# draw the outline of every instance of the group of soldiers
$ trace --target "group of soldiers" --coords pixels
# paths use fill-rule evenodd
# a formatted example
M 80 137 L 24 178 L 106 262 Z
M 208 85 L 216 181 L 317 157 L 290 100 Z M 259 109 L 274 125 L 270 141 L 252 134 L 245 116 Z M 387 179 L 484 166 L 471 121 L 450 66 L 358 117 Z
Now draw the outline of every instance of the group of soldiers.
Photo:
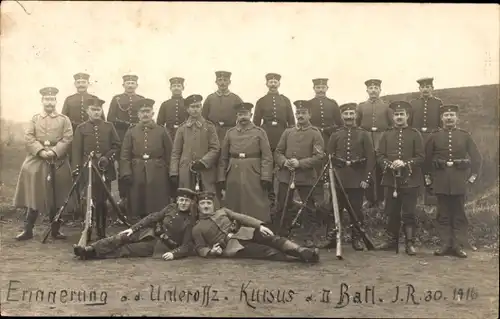
M 338 197 L 341 210 L 351 205 L 359 221 L 363 224 L 363 197 L 367 206 L 383 209 L 389 218 L 387 230 L 390 239 L 381 249 L 394 249 L 398 244 L 401 221 L 405 235 L 405 252 L 410 255 L 415 255 L 415 211 L 419 194 L 436 196 L 441 247 L 434 254 L 467 257 L 464 249 L 467 227 L 464 204 L 467 183 L 475 183 L 481 168 L 481 156 L 470 134 L 457 127 L 459 106 L 445 104 L 433 95 L 433 78 L 417 79 L 422 96 L 410 102 L 398 101 L 387 103 L 380 98 L 382 80 L 372 79 L 365 81 L 368 100 L 359 104 L 347 103 L 339 106 L 335 100 L 327 97 L 328 78 L 313 79 L 314 99 L 294 101 L 295 115 L 289 98 L 279 92 L 281 76 L 271 72 L 265 76 L 268 93 L 254 104 L 246 102 L 230 90 L 231 72 L 217 70 L 215 82 L 218 89 L 204 100 L 198 93 L 183 98 L 184 78 L 176 77 L 170 79 L 171 98 L 160 105 L 156 123 L 153 119 L 155 101 L 137 94 L 138 75 L 123 75 L 124 92 L 111 98 L 106 122 L 103 113 L 103 100 L 87 92 L 90 75 L 83 73 L 74 74 L 77 93 L 66 98 L 60 114 L 55 109 L 58 90 L 50 87 L 40 90 L 44 110 L 33 117 L 26 135 L 28 155 L 22 166 L 14 201 L 16 206 L 27 208 L 25 228 L 16 238 L 23 241 L 33 237 L 33 227 L 39 212 L 47 209 L 50 192 L 47 162 L 57 163 L 53 189 L 60 195 L 68 191 L 74 178 L 85 173 L 82 166 L 89 153 L 104 177 L 105 185 L 96 185 L 92 194 L 95 205 L 98 241 L 91 246 L 75 248 L 75 253 L 82 257 L 113 255 L 127 256 L 137 249 L 149 256 L 161 245 L 161 257 L 167 260 L 188 254 L 190 244 L 200 256 L 212 255 L 281 258 L 292 256 L 307 261 L 317 261 L 317 231 L 321 219 L 327 224 L 326 249 L 335 246 L 334 211 L 319 186 L 329 182 L 323 168 L 329 163 L 327 154 L 331 155 L 331 162 L 347 195 Z M 108 187 L 117 178 L 120 198 L 126 198 L 128 217 L 138 223 L 118 235 L 106 237 L 106 199 L 99 187 Z M 305 243 L 300 246 L 282 237 L 292 216 L 286 212 L 294 202 L 289 190 L 296 191 L 306 208 L 300 222 L 305 230 Z M 360 234 L 353 230 L 353 249 L 364 250 Z M 51 231 L 52 238 L 65 238 L 56 222 Z M 54 206 L 60 208 L 66 198 L 59 195 Z M 150 229 L 146 236 L 138 231 L 144 228 Z

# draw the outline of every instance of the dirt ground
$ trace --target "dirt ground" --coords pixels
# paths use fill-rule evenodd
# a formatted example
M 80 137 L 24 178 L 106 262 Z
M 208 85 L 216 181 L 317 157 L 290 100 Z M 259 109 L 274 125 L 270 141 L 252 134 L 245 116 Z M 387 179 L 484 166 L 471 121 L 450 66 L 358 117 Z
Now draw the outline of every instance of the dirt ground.
M 4 224 L 1 229 L 1 315 L 28 315 L 155 316 L 285 316 L 354 317 L 473 318 L 498 318 L 498 254 L 486 251 L 471 252 L 468 259 L 463 260 L 452 257 L 434 257 L 430 250 L 424 250 L 414 257 L 388 252 L 356 252 L 346 245 L 344 250 L 345 260 L 337 260 L 333 251 L 321 250 L 321 262 L 315 265 L 266 261 L 193 258 L 169 262 L 145 258 L 87 261 L 81 261 L 73 257 L 71 244 L 77 242 L 80 235 L 78 228 L 64 228 L 65 233 L 71 236 L 67 241 L 49 241 L 46 245 L 39 242 L 44 227 L 38 225 L 36 238 L 32 241 L 20 243 L 12 239 L 18 229 L 15 224 Z M 399 291 L 398 301 L 394 302 L 398 285 Z M 85 305 L 89 303 L 102 303 L 95 305 Z M 116 232 L 118 227 L 109 231 Z

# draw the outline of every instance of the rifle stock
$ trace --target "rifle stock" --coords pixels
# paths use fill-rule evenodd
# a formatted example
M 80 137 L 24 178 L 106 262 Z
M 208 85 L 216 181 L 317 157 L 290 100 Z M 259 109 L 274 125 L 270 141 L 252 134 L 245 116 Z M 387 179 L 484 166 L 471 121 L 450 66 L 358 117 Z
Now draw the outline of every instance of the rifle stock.
M 338 259 L 342 259 L 342 241 L 341 243 L 342 235 L 342 229 L 337 194 L 334 177 L 333 168 L 331 157 L 329 154 L 328 161 L 328 166 L 330 185 L 331 196 L 335 221 L 336 239 L 336 256 Z
M 93 176 L 92 162 L 93 161 L 89 160 L 88 165 L 88 181 L 87 188 L 86 209 L 84 225 L 84 228 L 77 246 L 84 247 L 86 246 L 90 239 L 92 226 L 92 208 L 93 204 L 92 197 L 92 174 Z M 92 158 L 93 156 L 93 151 L 89 157 Z
M 295 171 L 293 170 L 291 171 L 290 172 L 290 177 L 289 186 L 286 193 L 285 200 L 283 204 L 283 208 L 281 214 L 279 224 L 279 231 L 281 231 L 283 227 L 284 219 L 286 213 L 287 213 L 289 198 L 290 198 L 290 194 L 295 188 Z M 293 228 L 293 222 L 292 224 L 291 228 L 292 226 Z

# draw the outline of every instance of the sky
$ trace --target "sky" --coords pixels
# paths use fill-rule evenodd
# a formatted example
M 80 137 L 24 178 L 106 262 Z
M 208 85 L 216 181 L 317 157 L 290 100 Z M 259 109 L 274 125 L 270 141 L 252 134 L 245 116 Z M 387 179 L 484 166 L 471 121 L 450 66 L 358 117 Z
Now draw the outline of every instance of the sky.
M 214 71 L 225 70 L 233 72 L 231 89 L 245 101 L 254 103 L 266 93 L 265 74 L 273 71 L 282 75 L 280 92 L 293 100 L 313 98 L 312 79 L 318 77 L 330 78 L 328 96 L 342 103 L 366 100 L 364 80 L 379 77 L 382 81 L 382 95 L 417 91 L 416 78 L 433 76 L 435 89 L 499 83 L 499 6 L 492 4 L 408 4 L 266 3 L 98 2 L 2 1 L 1 9 L 0 76 L 1 117 L 25 122 L 42 109 L 39 89 L 46 86 L 59 87 L 58 106 L 60 111 L 65 97 L 74 93 L 73 74 L 83 71 L 91 75 L 90 92 L 105 100 L 105 113 L 113 95 L 123 92 L 122 75 L 132 73 L 139 75 L 138 93 L 157 101 L 156 107 L 171 96 L 168 79 L 175 76 L 186 78 L 185 96 L 195 93 L 205 96 L 216 90 Z

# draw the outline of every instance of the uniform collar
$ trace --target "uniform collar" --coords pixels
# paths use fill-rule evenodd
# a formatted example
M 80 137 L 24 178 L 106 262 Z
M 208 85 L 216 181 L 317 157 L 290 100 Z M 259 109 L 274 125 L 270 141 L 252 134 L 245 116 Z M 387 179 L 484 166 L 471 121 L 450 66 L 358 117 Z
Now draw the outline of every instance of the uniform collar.
M 321 95 L 323 96 L 317 95 L 316 94 L 314 98 L 317 99 L 325 99 L 328 97 L 325 95 Z
M 243 126 L 238 123 L 236 126 L 236 128 L 239 132 L 246 131 L 251 129 L 256 126 L 255 125 L 251 120 L 248 125 Z
M 305 130 L 303 131 L 307 130 L 312 127 L 311 123 L 309 122 L 305 123 L 307 124 L 301 125 L 298 123 L 296 125 L 296 129 L 299 130 Z
M 104 121 L 101 119 L 89 119 L 89 122 L 94 125 L 98 125 L 102 123 Z
M 427 96 L 429 97 L 425 97 L 422 95 L 420 95 L 420 99 L 425 100 L 429 100 L 433 99 L 433 95 Z
M 201 117 L 197 119 L 193 117 L 190 116 L 186 122 L 186 125 L 189 127 L 193 127 L 191 126 L 195 125 L 200 128 L 202 127 L 204 121 L 205 120 Z
M 175 100 L 179 100 L 184 98 L 183 97 L 182 95 L 176 96 L 172 95 L 171 99 Z
M 200 220 L 205 219 L 212 219 L 214 217 L 215 213 L 215 210 L 212 214 L 208 214 L 200 213 L 198 217 Z
M 399 130 L 404 130 L 410 128 L 410 126 L 408 125 L 401 127 L 395 125 L 394 128 L 394 129 Z
M 155 124 L 153 120 L 149 121 L 151 122 L 144 124 L 146 123 L 139 122 L 138 124 L 142 129 L 147 128 L 151 129 L 153 128 Z
M 267 95 L 280 95 L 279 91 L 273 92 L 269 91 L 268 90 Z
M 218 90 L 215 92 L 218 96 L 228 96 L 232 93 L 231 92 L 230 90 L 227 90 L 227 92 L 223 93 Z
M 453 131 L 457 129 L 457 126 L 453 126 L 455 127 L 449 128 L 443 127 L 443 130 L 448 131 Z
M 58 116 L 58 114 L 56 110 L 55 109 L 52 113 L 48 114 L 48 113 L 44 111 L 41 114 L 43 119 L 44 118 L 48 116 L 54 118 Z

